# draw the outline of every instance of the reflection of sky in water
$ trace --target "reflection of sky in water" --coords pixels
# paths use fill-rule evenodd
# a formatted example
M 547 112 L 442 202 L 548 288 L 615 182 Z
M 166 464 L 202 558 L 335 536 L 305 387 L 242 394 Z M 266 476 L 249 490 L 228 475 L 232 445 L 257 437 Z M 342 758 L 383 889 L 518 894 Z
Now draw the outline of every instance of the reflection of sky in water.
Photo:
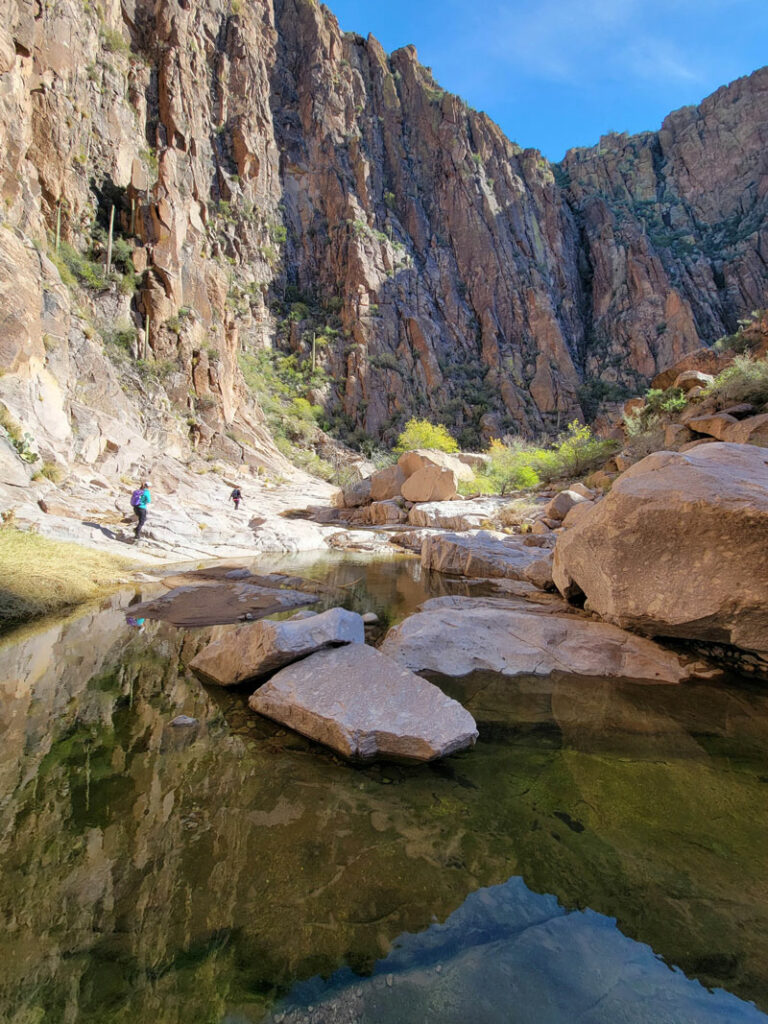
M 442 924 L 434 924 L 423 933 L 401 935 L 389 956 L 378 962 L 371 978 L 361 979 L 347 968 L 337 972 L 326 982 L 320 979 L 298 984 L 266 1021 L 282 1019 L 288 1024 L 309 1019 L 315 1024 L 348 1021 L 357 1024 L 562 1024 L 766 1024 L 768 1017 L 749 1003 L 721 990 L 710 991 L 660 960 L 648 946 L 623 936 L 613 919 L 589 910 L 566 912 L 553 896 L 535 894 L 517 876 L 502 885 L 476 891 Z M 226 1024 L 235 1024 L 237 1016 L 225 1017 Z

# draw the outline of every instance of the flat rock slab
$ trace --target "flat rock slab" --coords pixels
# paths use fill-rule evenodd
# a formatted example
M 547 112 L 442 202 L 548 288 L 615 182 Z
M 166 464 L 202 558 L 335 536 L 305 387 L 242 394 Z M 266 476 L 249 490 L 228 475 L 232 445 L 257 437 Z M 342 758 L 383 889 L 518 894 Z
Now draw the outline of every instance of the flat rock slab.
M 473 604 L 465 599 L 451 604 L 428 602 L 422 611 L 410 617 L 389 632 L 381 648 L 381 652 L 412 671 L 427 671 L 453 677 L 462 677 L 478 671 L 489 671 L 507 676 L 528 675 L 548 676 L 556 672 L 574 676 L 644 682 L 675 684 L 692 677 L 702 665 L 685 665 L 677 655 L 644 638 L 635 636 L 613 626 L 542 609 L 506 607 L 480 599 Z
M 366 641 L 363 618 L 359 615 L 341 608 L 335 608 L 320 614 L 280 621 L 266 620 L 241 626 L 205 647 L 190 663 L 190 667 L 207 680 L 222 686 L 233 686 L 255 677 L 267 674 L 330 645 L 362 644 Z
M 329 747 L 348 758 L 367 761 L 379 758 L 415 761 L 430 761 L 473 745 L 478 735 L 474 719 L 462 706 L 433 685 L 368 645 L 355 644 L 345 647 L 321 651 L 281 671 L 251 696 L 249 703 L 252 709 Z
M 211 585 L 177 587 L 157 599 L 130 608 L 133 616 L 166 621 L 178 626 L 193 627 L 237 623 L 245 613 L 258 618 L 314 603 L 319 599 L 314 595 L 253 585 L 249 583 L 236 581 Z
M 426 569 L 452 575 L 479 578 L 505 578 L 537 582 L 530 578 L 527 571 L 531 565 L 542 558 L 541 551 L 536 548 L 526 547 L 520 538 L 496 536 L 486 530 L 461 534 L 441 534 L 425 537 L 422 547 L 422 564 Z

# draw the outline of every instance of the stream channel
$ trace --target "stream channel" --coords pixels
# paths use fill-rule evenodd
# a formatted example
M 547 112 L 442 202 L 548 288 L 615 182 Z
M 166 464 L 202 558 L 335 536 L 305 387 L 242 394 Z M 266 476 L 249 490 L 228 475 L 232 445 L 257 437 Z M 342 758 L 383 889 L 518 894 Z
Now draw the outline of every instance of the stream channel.
M 480 737 L 475 749 L 427 766 L 348 765 L 328 751 L 249 712 L 244 692 L 205 687 L 183 667 L 207 633 L 149 621 L 141 632 L 125 623 L 131 591 L 71 617 L 16 631 L 0 642 L 0 1021 L 15 1024 L 299 1024 L 748 1024 L 768 1021 L 768 689 L 745 681 L 669 686 L 551 677 L 435 679 L 477 719 Z M 289 571 L 332 585 L 335 603 L 397 622 L 430 595 L 461 592 L 458 584 L 423 574 L 417 558 L 373 559 L 347 556 L 320 562 L 260 561 L 258 569 Z M 197 719 L 192 727 L 170 725 L 179 714 Z

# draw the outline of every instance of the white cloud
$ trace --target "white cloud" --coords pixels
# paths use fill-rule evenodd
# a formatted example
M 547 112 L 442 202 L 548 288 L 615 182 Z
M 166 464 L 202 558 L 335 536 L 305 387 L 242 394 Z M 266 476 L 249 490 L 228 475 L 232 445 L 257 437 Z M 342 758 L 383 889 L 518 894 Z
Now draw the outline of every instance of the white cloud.
M 535 5 L 525 0 L 506 2 L 493 1 L 477 4 L 472 14 L 465 14 L 467 32 L 460 41 L 471 61 L 476 56 L 534 79 L 578 85 L 596 81 L 633 79 L 639 82 L 696 82 L 704 77 L 689 55 L 684 54 L 671 36 L 659 30 L 669 9 L 699 8 L 703 5 L 739 5 L 743 0 L 543 0 Z

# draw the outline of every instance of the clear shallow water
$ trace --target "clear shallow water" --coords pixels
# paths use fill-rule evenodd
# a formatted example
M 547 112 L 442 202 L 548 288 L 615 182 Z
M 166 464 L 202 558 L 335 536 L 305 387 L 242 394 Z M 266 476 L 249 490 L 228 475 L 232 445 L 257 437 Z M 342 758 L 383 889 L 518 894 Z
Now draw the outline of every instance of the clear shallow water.
M 357 768 L 249 713 L 243 695 L 204 688 L 182 668 L 205 636 L 160 624 L 130 631 L 117 601 L 103 610 L 8 639 L 0 648 L 0 914 L 0 1021 L 258 1022 L 268 1020 L 339 1022 L 551 1021 L 750 1022 L 768 1019 L 748 1001 L 768 1010 L 768 897 L 765 832 L 768 789 L 768 694 L 752 687 L 647 687 L 567 680 L 475 678 L 444 685 L 476 714 L 482 739 L 474 750 L 433 766 Z M 399 618 L 431 591 L 416 562 L 346 562 L 312 571 L 340 586 L 347 604 Z M 191 730 L 169 726 L 179 713 L 199 719 Z

